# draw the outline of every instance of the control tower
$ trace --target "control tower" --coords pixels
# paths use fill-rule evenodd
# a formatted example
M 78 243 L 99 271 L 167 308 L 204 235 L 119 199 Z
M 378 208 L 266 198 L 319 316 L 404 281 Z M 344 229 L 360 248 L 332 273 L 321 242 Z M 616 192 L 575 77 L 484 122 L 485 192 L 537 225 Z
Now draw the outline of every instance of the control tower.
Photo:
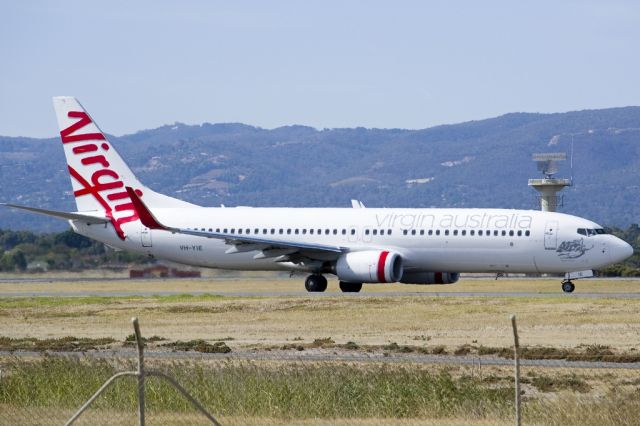
M 555 212 L 558 206 L 563 204 L 558 202 L 558 193 L 566 187 L 571 186 L 572 183 L 570 179 L 566 179 L 554 178 L 553 175 L 559 171 L 558 162 L 566 160 L 566 153 L 539 153 L 532 155 L 532 159 L 537 163 L 537 169 L 543 173 L 544 178 L 538 179 L 528 179 L 528 185 L 536 190 L 540 194 L 541 210 L 546 211 Z

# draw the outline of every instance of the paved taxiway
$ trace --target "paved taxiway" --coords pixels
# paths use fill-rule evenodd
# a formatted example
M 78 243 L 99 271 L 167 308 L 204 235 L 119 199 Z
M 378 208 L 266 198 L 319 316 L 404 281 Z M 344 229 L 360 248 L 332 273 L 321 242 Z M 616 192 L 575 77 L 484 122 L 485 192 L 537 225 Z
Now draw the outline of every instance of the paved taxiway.
M 142 297 L 188 295 L 198 296 L 203 295 L 211 295 L 237 297 L 362 297 L 421 297 L 425 298 L 440 297 L 486 297 L 490 298 L 507 297 L 542 298 L 556 298 L 560 297 L 573 298 L 596 299 L 640 299 L 640 293 L 574 293 L 568 294 L 560 292 L 554 293 L 512 292 L 370 292 L 366 291 L 359 293 L 325 292 L 321 293 L 297 292 L 280 292 L 268 291 L 264 292 L 254 291 L 249 292 L 237 291 L 146 291 L 142 290 L 136 291 L 98 291 L 84 290 L 60 292 L 44 291 L 18 292 L 0 292 L 0 297 L 92 297 L 96 296 L 103 297 Z

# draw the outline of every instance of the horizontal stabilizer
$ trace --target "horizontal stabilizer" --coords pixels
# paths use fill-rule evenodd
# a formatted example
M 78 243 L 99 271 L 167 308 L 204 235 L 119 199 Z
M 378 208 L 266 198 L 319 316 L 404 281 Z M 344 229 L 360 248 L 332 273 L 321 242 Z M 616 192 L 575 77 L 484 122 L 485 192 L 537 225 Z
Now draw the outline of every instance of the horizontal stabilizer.
M 49 210 L 5 203 L 0 203 L 0 205 L 32 212 L 57 218 L 67 220 L 76 220 L 85 222 L 91 224 L 102 224 L 110 222 L 110 219 L 104 217 L 94 216 L 84 213 L 73 213 Z

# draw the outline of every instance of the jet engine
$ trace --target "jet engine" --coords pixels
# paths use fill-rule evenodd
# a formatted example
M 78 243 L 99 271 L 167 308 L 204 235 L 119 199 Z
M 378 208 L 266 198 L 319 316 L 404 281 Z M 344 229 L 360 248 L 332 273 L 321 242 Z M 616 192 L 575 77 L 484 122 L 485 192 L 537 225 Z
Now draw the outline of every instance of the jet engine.
M 402 258 L 399 254 L 387 251 L 361 251 L 357 252 L 351 252 L 343 254 L 337 261 L 335 268 L 335 273 L 341 281 L 357 283 L 382 283 L 397 282 L 402 278 L 403 270 L 403 263 Z
M 459 273 L 453 272 L 405 272 L 399 282 L 406 284 L 428 285 L 447 284 L 453 284 L 459 280 Z

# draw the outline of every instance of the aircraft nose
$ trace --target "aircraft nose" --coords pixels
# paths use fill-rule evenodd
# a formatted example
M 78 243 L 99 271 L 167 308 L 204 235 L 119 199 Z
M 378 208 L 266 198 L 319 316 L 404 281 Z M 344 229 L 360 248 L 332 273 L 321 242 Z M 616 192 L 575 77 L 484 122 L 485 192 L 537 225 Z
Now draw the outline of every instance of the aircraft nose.
M 634 251 L 632 246 L 624 241 L 618 238 L 617 237 L 612 245 L 611 256 L 613 262 L 620 262 L 624 260 L 633 255 Z

